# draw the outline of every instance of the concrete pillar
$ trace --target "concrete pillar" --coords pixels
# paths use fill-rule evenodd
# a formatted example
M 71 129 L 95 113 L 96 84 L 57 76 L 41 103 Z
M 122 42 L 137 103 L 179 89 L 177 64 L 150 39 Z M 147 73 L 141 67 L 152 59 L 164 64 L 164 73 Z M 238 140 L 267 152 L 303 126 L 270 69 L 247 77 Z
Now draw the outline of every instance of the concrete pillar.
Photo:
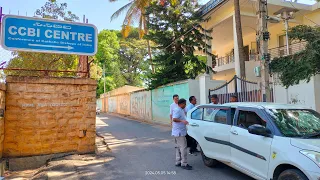
M 240 75 L 240 61 L 239 54 L 237 38 L 236 27 L 235 15 L 233 15 L 233 31 L 234 47 L 234 53 L 235 69 L 236 74 L 238 77 L 242 77 Z
M 208 93 L 209 89 L 209 83 L 208 83 L 210 80 L 210 75 L 206 74 L 204 74 L 199 77 L 199 81 L 200 97 L 200 104 L 206 104 L 210 101 L 208 99 L 209 91 Z

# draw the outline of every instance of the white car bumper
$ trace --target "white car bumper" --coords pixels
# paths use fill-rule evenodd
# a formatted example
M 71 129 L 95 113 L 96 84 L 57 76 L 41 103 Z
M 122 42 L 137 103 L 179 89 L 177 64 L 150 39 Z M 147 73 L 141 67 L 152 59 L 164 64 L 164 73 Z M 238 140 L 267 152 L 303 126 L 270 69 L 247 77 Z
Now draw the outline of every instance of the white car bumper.
M 320 172 L 318 172 L 306 171 L 306 174 L 310 180 L 320 180 Z

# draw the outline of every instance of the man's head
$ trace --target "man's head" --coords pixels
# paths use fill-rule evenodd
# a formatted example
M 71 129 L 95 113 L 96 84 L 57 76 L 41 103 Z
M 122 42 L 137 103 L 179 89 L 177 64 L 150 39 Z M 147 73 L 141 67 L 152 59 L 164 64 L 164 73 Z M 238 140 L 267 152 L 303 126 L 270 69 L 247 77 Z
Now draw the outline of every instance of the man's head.
M 230 102 L 238 102 L 238 97 L 236 95 L 232 95 L 230 98 Z
M 211 97 L 211 102 L 214 104 L 218 104 L 219 103 L 219 99 L 217 95 L 215 94 L 214 93 Z
M 173 101 L 177 104 L 178 104 L 179 98 L 180 97 L 176 94 L 174 95 L 173 96 Z
M 197 98 L 196 100 L 195 96 L 190 96 L 189 101 L 190 103 L 194 105 L 197 104 Z
M 183 109 L 186 107 L 186 100 L 182 98 L 182 100 L 181 98 L 178 102 L 178 106 Z

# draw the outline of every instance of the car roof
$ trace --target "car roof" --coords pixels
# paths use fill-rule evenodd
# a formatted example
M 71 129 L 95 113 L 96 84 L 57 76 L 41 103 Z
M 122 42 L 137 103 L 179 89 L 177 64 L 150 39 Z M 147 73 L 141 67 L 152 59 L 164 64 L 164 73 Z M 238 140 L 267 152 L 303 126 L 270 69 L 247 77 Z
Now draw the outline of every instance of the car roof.
M 227 103 L 219 105 L 220 106 L 228 106 L 233 108 L 242 107 L 251 107 L 258 108 L 275 109 L 311 109 L 301 105 L 285 104 L 274 103 L 266 102 L 235 102 L 233 103 Z M 206 104 L 209 106 L 213 106 L 213 104 Z

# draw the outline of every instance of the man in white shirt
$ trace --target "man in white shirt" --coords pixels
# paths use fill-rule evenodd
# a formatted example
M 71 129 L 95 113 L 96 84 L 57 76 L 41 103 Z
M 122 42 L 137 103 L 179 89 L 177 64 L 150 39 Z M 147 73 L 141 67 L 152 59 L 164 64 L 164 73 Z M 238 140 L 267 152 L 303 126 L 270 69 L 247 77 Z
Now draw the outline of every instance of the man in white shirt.
M 181 166 L 181 168 L 188 170 L 192 170 L 192 166 L 190 166 L 187 162 L 187 140 L 186 142 L 187 129 L 186 125 L 188 125 L 188 121 L 186 121 L 186 116 L 184 108 L 186 107 L 186 100 L 181 98 L 178 102 L 178 108 L 175 108 L 172 115 L 172 136 L 174 137 L 176 146 L 176 166 Z
M 178 105 L 179 97 L 176 93 L 174 96 L 173 94 L 173 101 L 174 101 L 170 106 L 170 123 L 172 127 L 172 116 L 174 109 L 175 109 L 179 107 Z

